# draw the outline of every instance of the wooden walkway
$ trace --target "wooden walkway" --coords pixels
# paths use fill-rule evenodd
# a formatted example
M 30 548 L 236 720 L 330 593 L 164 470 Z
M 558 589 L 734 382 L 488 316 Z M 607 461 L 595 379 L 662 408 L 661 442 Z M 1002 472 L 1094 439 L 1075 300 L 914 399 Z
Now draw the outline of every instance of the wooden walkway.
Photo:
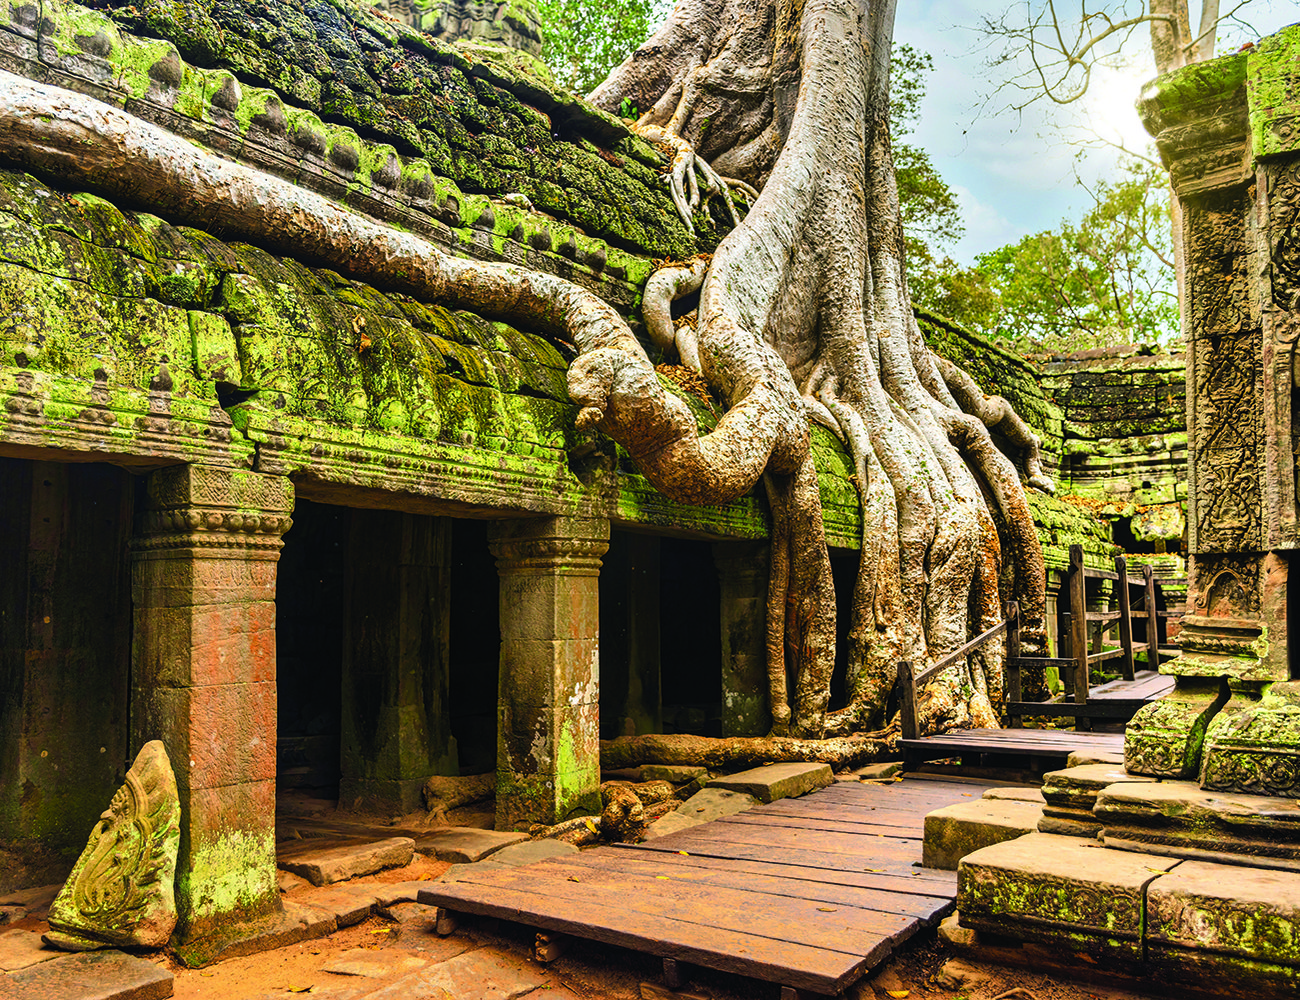
M 785 998 L 799 993 L 838 995 L 920 929 L 932 925 L 952 910 L 956 889 L 956 873 L 919 868 L 925 815 L 936 808 L 979 796 L 992 784 L 917 776 L 893 783 L 843 782 L 796 799 L 785 799 L 640 844 L 598 848 L 505 871 L 467 872 L 462 882 L 432 885 L 419 898 L 452 911 L 502 918 L 538 928 L 637 950 L 663 958 L 671 986 L 679 961 L 780 984 Z
M 1026 763 L 1039 772 L 1064 768 L 1071 753 L 1080 752 L 1124 753 L 1124 735 L 1120 733 L 1099 733 L 1068 730 L 1023 728 L 1019 729 L 981 729 L 955 730 L 922 738 L 900 740 L 900 746 L 909 762 L 916 763 L 953 757 L 961 758 L 963 764 L 973 766 L 1021 766 Z

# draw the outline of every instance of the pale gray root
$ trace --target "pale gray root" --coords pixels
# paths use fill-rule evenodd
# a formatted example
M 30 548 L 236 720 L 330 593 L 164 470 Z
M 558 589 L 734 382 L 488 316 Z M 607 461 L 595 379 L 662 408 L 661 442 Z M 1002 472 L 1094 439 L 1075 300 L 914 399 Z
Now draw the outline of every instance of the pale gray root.
M 1038 438 L 1004 397 L 985 394 L 971 376 L 956 364 L 945 358 L 935 356 L 935 364 L 952 396 L 964 411 L 977 417 L 990 429 L 996 428 L 1015 446 L 1022 450 L 1029 485 L 1045 493 L 1055 494 L 1055 482 L 1043 472 L 1041 465 L 1041 443 Z
M 736 771 L 769 763 L 824 762 L 838 770 L 896 756 L 898 733 L 896 726 L 884 730 L 816 740 L 808 740 L 785 737 L 746 737 L 716 738 L 679 734 L 670 735 L 654 734 L 626 737 L 601 742 L 601 767 L 606 770 L 634 767 L 649 763 L 706 767 L 711 770 Z

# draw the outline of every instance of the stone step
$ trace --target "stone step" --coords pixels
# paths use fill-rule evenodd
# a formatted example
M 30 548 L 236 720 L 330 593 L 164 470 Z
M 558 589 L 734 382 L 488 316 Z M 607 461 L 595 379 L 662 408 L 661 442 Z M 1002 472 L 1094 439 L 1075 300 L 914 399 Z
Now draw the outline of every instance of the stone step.
M 1093 813 L 1103 825 L 1106 846 L 1230 864 L 1300 870 L 1300 803 L 1296 799 L 1208 791 L 1189 781 L 1165 781 L 1151 784 L 1132 782 L 1112 784 L 1099 796 Z
M 1041 832 L 1078 837 L 1095 838 L 1103 827 L 1093 814 L 1093 807 L 1098 795 L 1110 785 L 1119 782 L 1156 782 L 1156 778 L 1128 775 L 1122 766 L 1103 763 L 1076 766 L 1048 773 L 1044 777 L 1042 792 L 1046 804 L 1038 828 Z
M 1140 965 L 1143 955 L 1142 937 L 1146 888 L 1151 881 L 1179 864 L 1177 859 L 1109 849 L 1094 841 L 1036 832 L 979 850 L 965 857 L 959 866 L 957 903 L 962 925 L 975 930 L 1005 935 L 1020 940 L 1060 943 L 1098 959 L 1131 968 Z
M 930 812 L 925 819 L 923 849 L 923 866 L 955 872 L 964 856 L 986 847 L 1023 836 L 1036 830 L 1043 808 L 1036 802 L 1007 799 L 982 798 L 958 803 Z
M 72 954 L 14 972 L 0 979 L 0 989 L 6 1000 L 162 1000 L 173 995 L 174 975 L 164 967 L 114 949 Z
M 833 784 L 834 778 L 830 766 L 823 763 L 786 763 L 768 765 L 712 779 L 706 787 L 722 789 L 751 795 L 763 803 L 769 803 L 781 798 L 799 796 Z
M 1007 786 L 990 788 L 984 792 L 982 798 L 987 799 L 1007 800 L 1033 803 L 1040 806 L 1044 804 L 1044 797 L 1041 788 L 1033 787 Z

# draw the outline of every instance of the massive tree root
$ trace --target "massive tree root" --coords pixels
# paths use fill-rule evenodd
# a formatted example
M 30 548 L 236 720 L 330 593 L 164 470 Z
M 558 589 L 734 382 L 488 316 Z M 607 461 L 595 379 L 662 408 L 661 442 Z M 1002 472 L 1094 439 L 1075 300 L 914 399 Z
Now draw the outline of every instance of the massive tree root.
M 752 425 L 772 436 L 751 441 L 756 453 L 771 442 L 764 478 L 773 518 L 768 650 L 774 732 L 810 737 L 859 729 L 880 718 L 901 658 L 924 666 L 1000 618 L 1003 599 L 1017 598 L 1040 644 L 1044 576 L 1041 555 L 1017 470 L 993 444 L 987 427 L 999 423 L 1010 440 L 1024 448 L 1031 484 L 1051 488 L 1038 466 L 1037 441 L 1000 398 L 984 397 L 965 373 L 927 350 L 911 312 L 903 272 L 901 229 L 887 126 L 893 3 L 846 0 L 680 0 L 666 26 L 592 94 L 593 102 L 610 109 L 626 101 L 648 110 L 637 126 L 661 128 L 719 173 L 734 177 L 762 192 L 743 223 L 717 248 L 702 284 L 697 328 L 686 335 L 664 326 L 670 298 L 698 283 L 700 267 L 656 276 L 646 290 L 646 320 L 658 344 L 698 370 L 732 407 L 776 406 L 785 419 Z M 853 454 L 865 520 L 860 570 L 849 616 L 849 706 L 826 715 L 834 633 L 833 596 L 815 475 L 805 441 L 811 419 L 833 428 Z M 929 726 L 997 725 L 1002 650 L 990 648 L 931 684 L 921 705 Z M 604 385 L 584 356 L 570 376 L 605 430 L 620 440 L 626 429 L 602 397 L 620 391 L 616 381 Z M 1009 556 L 1012 586 L 1002 594 L 1003 563 Z
M 688 217 L 699 200 L 695 176 L 732 178 L 760 193 L 746 217 L 710 260 L 656 274 L 646 289 L 646 321 L 655 341 L 702 374 L 728 405 L 715 429 L 702 437 L 687 405 L 663 390 L 645 352 L 618 313 L 594 295 L 547 273 L 452 258 L 425 240 L 364 219 L 289 183 L 206 153 L 169 133 L 87 98 L 0 73 L 0 158 L 151 209 L 170 219 L 235 237 L 419 297 L 562 335 L 580 350 L 568 376 L 580 426 L 600 428 L 623 444 L 651 483 L 678 501 L 716 505 L 742 495 L 762 478 L 774 517 L 767 641 L 773 735 L 812 738 L 864 729 L 881 719 L 901 658 L 923 667 L 999 618 L 1003 599 L 1019 600 L 1031 651 L 1043 607 L 1043 563 L 1017 469 L 993 444 L 985 423 L 1008 418 L 929 352 L 913 319 L 903 274 L 901 230 L 887 129 L 889 51 L 894 5 L 837 0 L 680 0 L 668 24 L 592 96 L 611 111 L 625 98 L 649 110 L 638 128 L 656 129 L 674 149 L 675 196 Z M 835 598 L 809 437 L 814 419 L 840 434 L 855 462 L 864 518 L 861 567 L 849 614 L 849 705 L 828 715 L 828 695 L 835 652 Z M 921 704 L 928 726 L 996 725 L 1002 651 L 992 648 L 930 684 Z M 673 328 L 670 301 L 697 286 L 701 294 L 695 328 Z M 858 738 L 846 746 L 841 761 L 879 752 L 880 740 Z M 769 750 L 819 759 L 811 744 L 798 741 Z

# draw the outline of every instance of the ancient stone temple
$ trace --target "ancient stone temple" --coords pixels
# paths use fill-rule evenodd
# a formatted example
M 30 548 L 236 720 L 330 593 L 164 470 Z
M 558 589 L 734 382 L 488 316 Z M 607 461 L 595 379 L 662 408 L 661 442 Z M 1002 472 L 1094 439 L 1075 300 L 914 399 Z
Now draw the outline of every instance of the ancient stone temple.
M 246 925 L 277 920 L 276 795 L 314 788 L 345 805 L 398 816 L 422 808 L 420 788 L 429 776 L 496 773 L 498 828 L 525 828 L 599 811 L 599 739 L 649 730 L 756 735 L 767 731 L 762 605 L 767 593 L 765 505 L 756 494 L 706 509 L 666 501 L 608 438 L 577 429 L 565 379 L 573 344 L 412 290 L 409 274 L 371 282 L 291 212 L 267 222 L 258 191 L 320 210 L 341 230 L 425 242 L 452 260 L 494 261 L 574 283 L 639 326 L 640 295 L 655 263 L 712 251 L 732 223 L 716 200 L 688 231 L 662 182 L 665 153 L 534 72 L 538 31 L 523 6 L 247 2 L 0 0 L 0 628 L 0 849 L 55 851 L 46 882 L 63 878 L 138 750 L 155 739 L 167 749 L 180 802 L 175 935 L 200 960 Z M 1268 499 L 1265 520 L 1242 521 L 1227 498 L 1195 524 L 1197 552 L 1223 554 L 1197 568 L 1205 655 L 1225 656 L 1240 700 L 1285 675 L 1285 560 L 1273 553 L 1294 539 L 1294 490 L 1262 475 L 1287 457 L 1290 389 L 1285 327 L 1242 285 L 1231 298 L 1243 311 L 1207 314 L 1192 370 L 1213 383 L 1220 347 L 1258 359 L 1260 420 L 1231 478 Z M 1120 476 L 1137 503 L 1179 503 L 1180 415 L 1171 390 L 1090 417 L 1084 390 L 934 318 L 921 317 L 931 341 L 1012 402 L 1044 440 L 1046 465 L 1083 491 Z M 863 531 L 852 462 L 832 434 L 817 428 L 812 445 L 838 585 L 849 592 Z M 1242 253 L 1196 280 L 1248 280 L 1247 257 L 1290 230 L 1259 232 L 1244 172 L 1189 225 L 1226 226 Z M 1111 554 L 1110 526 L 1049 495 L 1030 494 L 1051 569 L 1079 542 L 1099 565 Z M 1106 370 L 1105 378 L 1177 382 L 1178 361 L 1135 355 Z M 660 376 L 707 430 L 719 419 L 714 399 L 669 367 Z M 1222 686 L 1208 666 L 1187 686 L 1187 705 L 1212 704 Z M 1112 442 L 1118 459 L 1108 474 L 1080 458 L 1094 439 Z M 1197 429 L 1192 460 L 1223 450 Z M 1211 727 L 1210 741 L 1263 740 Z
M 1173 694 L 1140 710 L 1126 730 L 1123 767 L 1079 767 L 1047 776 L 1041 832 L 975 852 L 962 861 L 959 904 L 961 926 L 1090 956 L 1084 960 L 1206 990 L 1293 995 L 1300 971 L 1300 702 L 1300 655 L 1291 641 L 1294 602 L 1288 601 L 1288 572 L 1297 547 L 1296 341 L 1300 328 L 1300 280 L 1296 239 L 1300 234 L 1299 27 L 1295 25 L 1242 53 L 1177 71 L 1147 86 L 1140 108 L 1168 166 L 1179 198 L 1186 277 L 1183 322 L 1187 337 L 1187 406 L 1189 594 L 1179 657 L 1161 668 L 1177 678 Z

